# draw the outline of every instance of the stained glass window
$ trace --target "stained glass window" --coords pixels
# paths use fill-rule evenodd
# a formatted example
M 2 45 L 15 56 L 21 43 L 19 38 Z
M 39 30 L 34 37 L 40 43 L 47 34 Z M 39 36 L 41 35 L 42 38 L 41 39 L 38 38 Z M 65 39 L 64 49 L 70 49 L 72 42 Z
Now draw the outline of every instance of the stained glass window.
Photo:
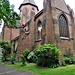
M 42 31 L 42 24 L 40 20 L 38 23 L 38 39 L 43 39 L 41 37 L 43 36 L 41 36 L 42 32 L 41 29 Z
M 68 37 L 69 36 L 68 31 L 68 24 L 66 19 L 64 15 L 60 15 L 59 20 L 59 27 L 60 37 Z

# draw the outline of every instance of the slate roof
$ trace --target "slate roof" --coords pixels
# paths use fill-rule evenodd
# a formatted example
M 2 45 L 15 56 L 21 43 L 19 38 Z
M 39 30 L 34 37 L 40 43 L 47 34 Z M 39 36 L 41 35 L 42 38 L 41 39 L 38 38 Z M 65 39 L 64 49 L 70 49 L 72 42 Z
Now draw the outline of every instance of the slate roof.
M 21 21 L 19 20 L 17 20 L 17 26 L 21 26 Z
M 22 4 L 24 4 L 28 3 L 32 4 L 36 6 L 36 2 L 35 4 L 34 0 L 24 0 Z
M 20 9 L 22 5 L 26 5 L 29 4 L 34 6 L 37 7 L 38 10 L 38 7 L 34 1 L 35 0 L 24 0 L 22 4 L 20 5 L 19 9 Z

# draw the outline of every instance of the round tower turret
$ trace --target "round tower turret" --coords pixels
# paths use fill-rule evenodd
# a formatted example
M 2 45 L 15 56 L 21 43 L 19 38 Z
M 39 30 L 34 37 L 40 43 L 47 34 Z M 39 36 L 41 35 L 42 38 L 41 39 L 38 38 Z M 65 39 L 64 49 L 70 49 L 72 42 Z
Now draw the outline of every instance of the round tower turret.
M 38 11 L 38 7 L 34 1 L 35 0 L 24 0 L 22 4 L 21 4 L 19 8 L 20 12 L 21 21 L 21 25 L 25 25 L 31 18 L 31 11 L 32 11 L 36 14 Z

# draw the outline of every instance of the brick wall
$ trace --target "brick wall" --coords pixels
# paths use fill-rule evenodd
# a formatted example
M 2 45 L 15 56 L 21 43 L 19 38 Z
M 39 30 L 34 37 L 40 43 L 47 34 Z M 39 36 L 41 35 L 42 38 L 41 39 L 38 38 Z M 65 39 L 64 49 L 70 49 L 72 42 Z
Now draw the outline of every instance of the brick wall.
M 17 35 L 18 37 L 20 32 L 19 29 L 15 29 L 11 28 L 13 29 L 7 28 L 7 26 L 5 26 L 4 29 L 4 41 L 6 41 L 10 42 L 10 34 L 12 33 L 11 39 L 14 39 Z M 3 30 L 2 33 L 3 35 Z M 2 34 L 1 36 L 3 36 Z M 2 38 L 1 37 L 1 39 L 2 39 Z

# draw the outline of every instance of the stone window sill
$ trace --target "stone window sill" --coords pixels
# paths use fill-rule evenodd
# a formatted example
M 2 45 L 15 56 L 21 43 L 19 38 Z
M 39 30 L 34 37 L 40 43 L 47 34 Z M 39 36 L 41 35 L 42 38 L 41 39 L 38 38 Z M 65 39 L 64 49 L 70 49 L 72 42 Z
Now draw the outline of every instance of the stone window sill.
M 28 31 L 26 31 L 25 34 L 27 35 L 31 32 Z
M 43 39 L 39 39 L 34 42 L 39 42 Z
M 69 40 L 71 38 L 65 37 L 60 37 L 61 40 Z
M 61 40 L 75 40 L 72 38 L 64 37 L 60 37 Z

